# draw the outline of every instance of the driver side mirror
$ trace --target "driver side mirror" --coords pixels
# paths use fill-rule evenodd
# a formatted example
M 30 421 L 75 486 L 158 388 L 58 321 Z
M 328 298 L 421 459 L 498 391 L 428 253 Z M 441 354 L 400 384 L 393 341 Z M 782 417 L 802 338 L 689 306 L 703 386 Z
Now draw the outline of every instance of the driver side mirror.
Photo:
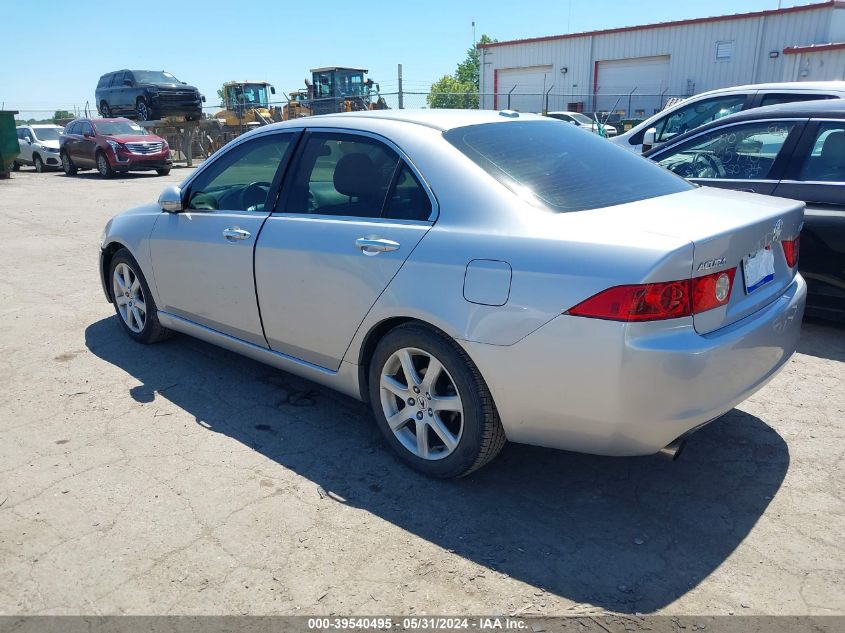
M 276 93 L 275 88 L 272 86 L 270 86 L 270 90 L 271 94 L 275 95 Z
M 642 152 L 644 153 L 649 150 L 653 147 L 655 143 L 656 133 L 656 128 L 650 128 L 644 133 L 642 147 Z
M 132 85 L 132 80 L 130 79 L 124 79 L 123 81 L 123 85 L 131 87 Z
M 87 139 L 89 139 L 94 138 L 94 134 L 92 132 L 88 131 L 83 133 L 83 137 Z
M 178 213 L 184 210 L 182 199 L 182 195 L 181 188 L 177 185 L 171 185 L 164 188 L 158 199 L 158 203 L 162 211 L 170 213 Z

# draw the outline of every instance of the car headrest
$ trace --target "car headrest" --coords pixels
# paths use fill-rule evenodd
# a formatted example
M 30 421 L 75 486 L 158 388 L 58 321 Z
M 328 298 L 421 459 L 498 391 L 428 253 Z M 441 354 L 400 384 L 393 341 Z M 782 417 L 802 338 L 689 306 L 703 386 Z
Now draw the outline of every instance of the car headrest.
M 837 131 L 829 134 L 825 140 L 821 151 L 821 155 L 825 160 L 840 163 L 845 163 L 845 131 Z
M 340 193 L 346 196 L 368 198 L 381 194 L 384 185 L 382 175 L 370 157 L 366 154 L 358 152 L 345 155 L 340 158 L 335 168 L 333 179 L 335 189 Z

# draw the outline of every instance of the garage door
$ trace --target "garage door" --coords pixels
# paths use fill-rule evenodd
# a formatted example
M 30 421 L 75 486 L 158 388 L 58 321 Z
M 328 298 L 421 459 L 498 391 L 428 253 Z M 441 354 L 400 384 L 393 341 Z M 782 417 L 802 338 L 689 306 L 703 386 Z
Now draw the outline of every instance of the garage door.
M 647 116 L 661 109 L 661 97 L 668 88 L 670 56 L 660 56 L 598 61 L 596 84 L 596 109 L 602 111 L 623 110 L 630 116 L 642 115 Z
M 541 112 L 543 107 L 543 94 L 555 83 L 551 65 L 538 66 L 503 69 L 497 70 L 497 96 L 495 109 L 502 109 L 509 108 L 525 112 Z M 510 92 L 510 106 L 508 96 Z

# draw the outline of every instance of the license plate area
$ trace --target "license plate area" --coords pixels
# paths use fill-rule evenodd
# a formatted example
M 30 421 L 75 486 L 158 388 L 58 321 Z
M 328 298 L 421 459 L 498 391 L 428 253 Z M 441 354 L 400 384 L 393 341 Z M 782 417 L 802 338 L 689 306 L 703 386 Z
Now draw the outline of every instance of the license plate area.
M 742 259 L 742 264 L 744 281 L 746 294 L 749 294 L 774 279 L 774 255 L 771 247 L 767 247 L 759 250 Z

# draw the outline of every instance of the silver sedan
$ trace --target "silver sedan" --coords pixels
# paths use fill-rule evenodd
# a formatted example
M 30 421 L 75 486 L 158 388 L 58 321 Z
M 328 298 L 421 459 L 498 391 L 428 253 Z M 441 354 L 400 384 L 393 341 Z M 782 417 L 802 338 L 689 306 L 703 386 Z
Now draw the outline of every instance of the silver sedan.
M 125 211 L 108 222 L 101 243 L 100 267 L 105 293 L 128 337 L 149 344 L 180 331 L 370 402 L 385 441 L 412 467 L 435 477 L 463 476 L 494 459 L 506 440 L 605 455 L 676 454 L 689 433 L 726 412 L 769 381 L 796 350 L 807 289 L 796 269 L 803 203 L 739 192 L 698 187 L 593 135 L 542 117 L 507 112 L 402 110 L 314 117 L 268 126 L 235 139 L 178 186 L 165 189 L 156 203 Z

